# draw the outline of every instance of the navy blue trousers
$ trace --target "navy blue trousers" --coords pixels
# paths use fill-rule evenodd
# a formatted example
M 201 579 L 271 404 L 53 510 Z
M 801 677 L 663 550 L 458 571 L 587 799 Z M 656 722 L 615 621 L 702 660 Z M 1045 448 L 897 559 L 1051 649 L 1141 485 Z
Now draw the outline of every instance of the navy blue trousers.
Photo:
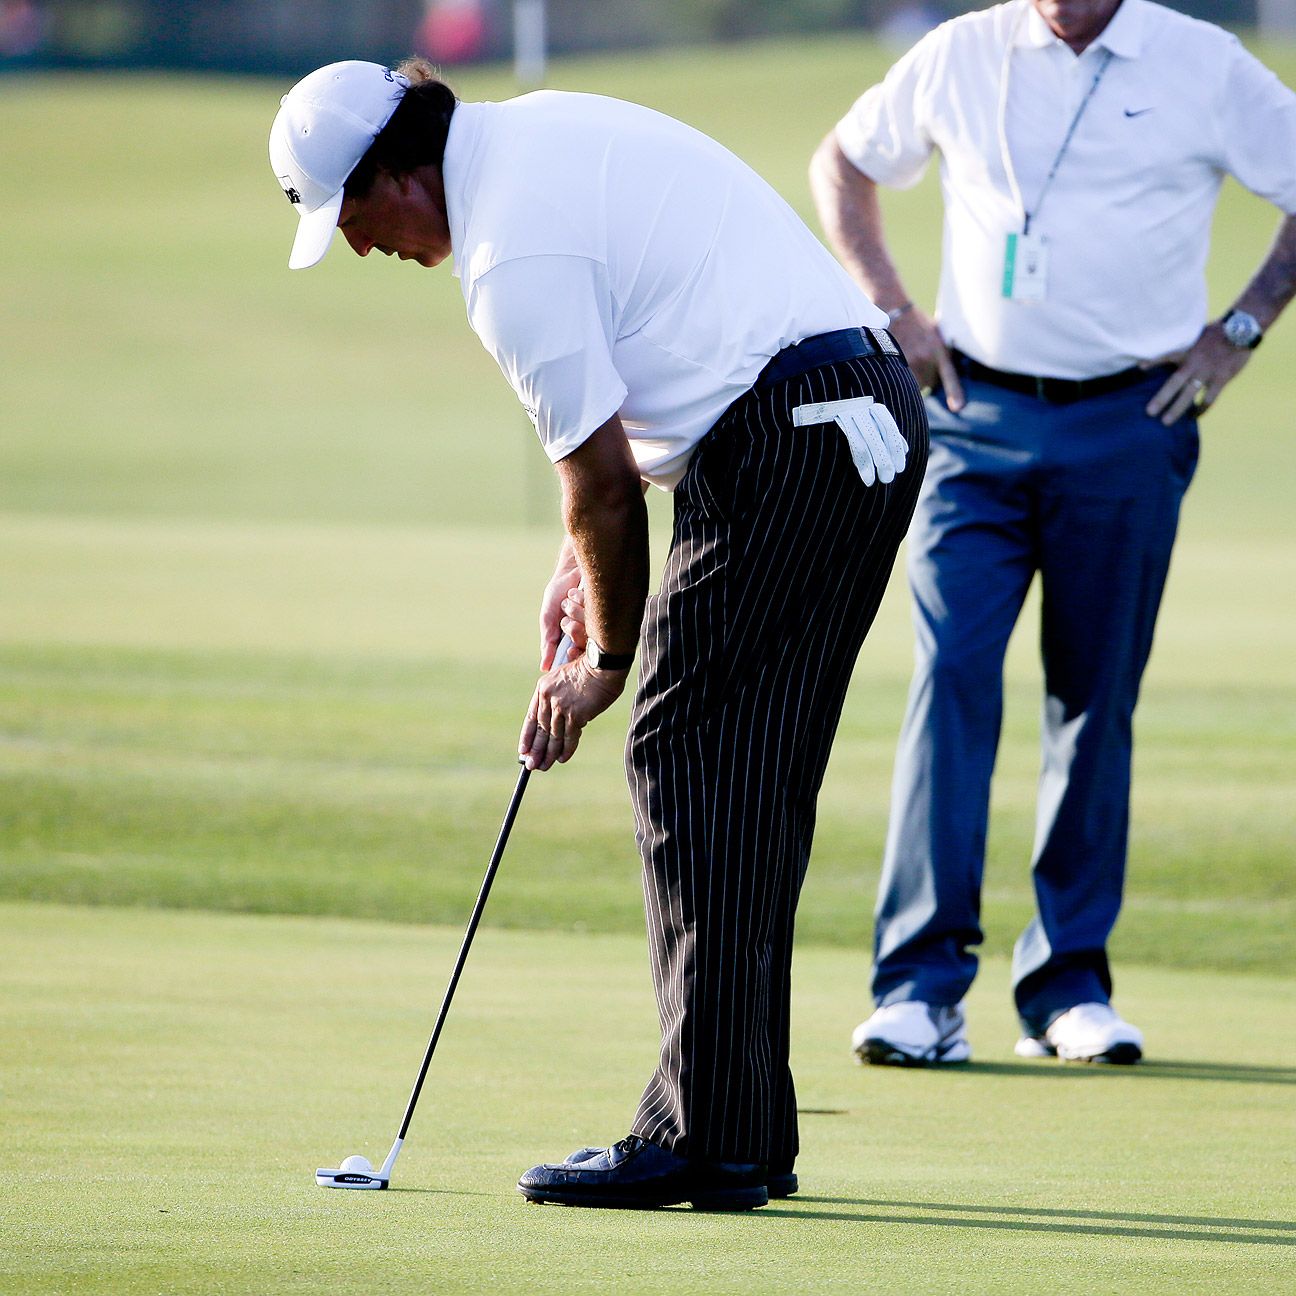
M 1198 436 L 1194 417 L 1167 429 L 1142 411 L 1163 378 L 1151 376 L 1132 388 L 1064 406 L 979 382 L 967 382 L 968 405 L 954 416 L 937 395 L 927 402 L 932 435 L 929 467 L 909 537 L 908 562 L 916 637 L 915 670 L 896 760 L 890 824 L 876 913 L 874 995 L 880 1004 L 911 1000 L 950 1005 L 961 1000 L 975 977 L 990 784 L 1001 727 L 1003 655 L 1035 573 L 1040 574 L 1042 599 L 1041 650 L 1045 690 L 1033 874 L 1037 909 L 1014 949 L 1013 992 L 1025 1028 L 1036 1033 L 1077 1002 L 1108 1001 L 1112 987 L 1105 946 L 1120 910 L 1126 864 L 1133 713 L 1149 653 L 1183 497 L 1197 464 Z

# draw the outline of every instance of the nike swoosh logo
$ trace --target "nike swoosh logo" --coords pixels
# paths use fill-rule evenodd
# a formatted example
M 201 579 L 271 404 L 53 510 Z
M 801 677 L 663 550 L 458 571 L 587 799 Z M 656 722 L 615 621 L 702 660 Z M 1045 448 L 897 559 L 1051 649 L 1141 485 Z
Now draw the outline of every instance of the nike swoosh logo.
M 1149 107 L 1135 110 L 1125 109 L 1124 114 L 1126 118 L 1132 118 L 1140 116 L 1152 111 L 1153 107 Z

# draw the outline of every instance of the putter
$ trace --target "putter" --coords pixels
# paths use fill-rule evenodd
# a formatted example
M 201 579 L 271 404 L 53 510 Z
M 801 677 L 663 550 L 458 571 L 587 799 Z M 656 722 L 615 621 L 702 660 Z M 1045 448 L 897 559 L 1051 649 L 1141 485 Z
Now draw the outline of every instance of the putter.
M 395 1140 L 381 1167 L 376 1170 L 365 1157 L 357 1155 L 348 1156 L 338 1168 L 318 1168 L 315 1173 L 317 1186 L 358 1190 L 382 1190 L 388 1188 L 393 1168 L 404 1141 L 453 997 L 531 773 L 523 764 L 508 807 L 427 1047 Z M 555 653 L 554 665 L 564 664 L 573 648 L 570 637 L 564 635 Z

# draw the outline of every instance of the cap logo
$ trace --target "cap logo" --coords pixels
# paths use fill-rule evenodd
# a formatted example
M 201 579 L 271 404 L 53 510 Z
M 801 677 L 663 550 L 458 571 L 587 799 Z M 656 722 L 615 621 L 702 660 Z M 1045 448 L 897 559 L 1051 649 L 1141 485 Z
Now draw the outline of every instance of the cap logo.
M 300 204 L 302 200 L 300 192 L 292 185 L 290 177 L 280 176 L 279 179 L 287 197 L 291 204 L 296 205 Z

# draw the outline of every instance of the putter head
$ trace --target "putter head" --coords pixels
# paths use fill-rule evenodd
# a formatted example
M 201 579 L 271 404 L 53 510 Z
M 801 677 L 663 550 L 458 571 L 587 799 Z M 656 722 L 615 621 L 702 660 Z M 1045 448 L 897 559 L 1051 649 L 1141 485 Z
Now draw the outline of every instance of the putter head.
M 319 1168 L 316 1172 L 316 1186 L 358 1190 L 383 1190 L 389 1186 L 391 1174 L 397 1156 L 404 1140 L 399 1136 L 393 1144 L 381 1168 L 375 1169 L 365 1157 L 358 1155 L 348 1156 L 339 1168 Z
M 357 1171 L 344 1169 L 318 1168 L 315 1175 L 317 1185 L 323 1187 L 363 1190 L 382 1190 L 388 1187 L 389 1179 L 380 1176 L 378 1172 L 368 1174 Z

